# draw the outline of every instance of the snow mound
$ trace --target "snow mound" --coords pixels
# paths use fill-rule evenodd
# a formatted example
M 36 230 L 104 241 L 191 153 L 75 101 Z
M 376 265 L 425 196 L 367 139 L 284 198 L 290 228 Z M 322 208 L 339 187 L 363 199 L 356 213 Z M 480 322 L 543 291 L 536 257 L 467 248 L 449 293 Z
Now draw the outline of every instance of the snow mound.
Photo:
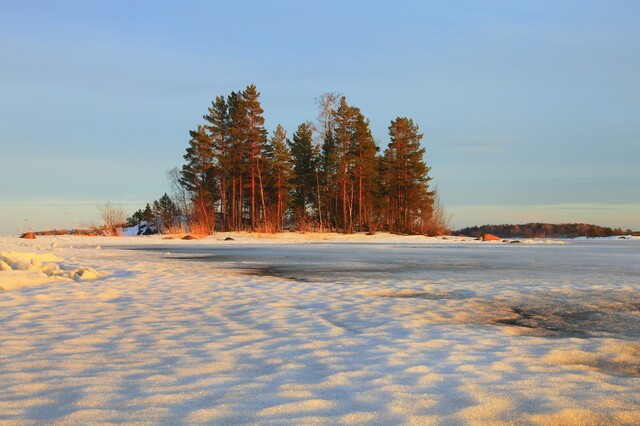
M 74 280 L 75 281 L 92 281 L 104 276 L 94 269 L 89 267 L 81 267 L 65 264 L 63 259 L 51 253 L 9 252 L 0 252 L 0 290 L 12 290 L 26 287 L 46 284 L 54 282 Z

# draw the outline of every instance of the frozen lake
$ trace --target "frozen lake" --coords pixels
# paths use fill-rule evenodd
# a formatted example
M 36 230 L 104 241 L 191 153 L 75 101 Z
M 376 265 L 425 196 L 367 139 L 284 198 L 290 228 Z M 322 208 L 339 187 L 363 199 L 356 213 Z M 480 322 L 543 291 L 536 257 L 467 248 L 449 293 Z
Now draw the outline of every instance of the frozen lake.
M 515 244 L 389 236 L 281 235 L 266 238 L 233 233 L 234 241 L 223 241 L 224 235 L 196 241 L 130 238 L 43 237 L 29 242 L 0 236 L 0 254 L 18 270 L 0 272 L 0 286 L 16 278 L 34 286 L 0 292 L 0 423 L 34 424 L 139 423 L 166 424 L 416 424 L 640 424 L 640 240 L 576 240 L 558 244 Z M 74 281 L 64 277 L 84 268 L 94 268 L 97 279 Z M 68 274 L 57 278 L 38 272 L 57 268 Z
M 507 310 L 507 315 L 479 319 L 491 324 L 529 328 L 529 332 L 555 336 L 584 337 L 610 335 L 634 340 L 640 338 L 640 241 L 590 240 L 568 240 L 563 244 L 554 245 L 504 244 L 486 245 L 452 244 L 441 245 L 352 243 L 336 244 L 306 244 L 294 247 L 283 245 L 236 245 L 224 247 L 181 246 L 145 249 L 168 251 L 184 262 L 208 263 L 224 269 L 239 270 L 249 275 L 270 276 L 295 281 L 349 286 L 356 292 L 368 291 L 376 296 L 415 299 L 416 304 L 426 309 L 434 307 L 428 300 L 469 300 L 469 308 L 503 312 Z

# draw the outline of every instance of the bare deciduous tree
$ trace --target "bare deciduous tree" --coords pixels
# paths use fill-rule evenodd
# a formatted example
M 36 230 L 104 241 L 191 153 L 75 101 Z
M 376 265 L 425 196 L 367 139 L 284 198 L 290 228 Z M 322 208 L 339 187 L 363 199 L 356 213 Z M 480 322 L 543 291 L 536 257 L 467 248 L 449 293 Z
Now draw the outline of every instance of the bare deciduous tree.
M 116 236 L 120 235 L 118 229 L 123 226 L 126 222 L 126 213 L 122 207 L 117 207 L 112 205 L 111 202 L 108 201 L 98 207 L 101 213 L 101 217 L 104 224 L 105 230 L 111 235 Z
M 178 167 L 174 167 L 166 172 L 167 179 L 169 180 L 172 191 L 172 198 L 179 208 L 184 215 L 188 215 L 191 209 L 190 210 L 189 192 L 185 186 L 181 184 L 180 179 L 180 171 Z

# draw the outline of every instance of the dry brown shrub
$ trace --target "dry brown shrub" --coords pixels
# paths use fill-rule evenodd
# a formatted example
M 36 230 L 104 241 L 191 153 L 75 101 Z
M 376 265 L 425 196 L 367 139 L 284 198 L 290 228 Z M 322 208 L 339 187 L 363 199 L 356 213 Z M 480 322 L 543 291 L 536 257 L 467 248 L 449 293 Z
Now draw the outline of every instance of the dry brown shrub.
M 202 236 L 211 235 L 212 231 L 209 225 L 203 222 L 199 221 L 190 221 L 188 227 L 188 232 L 193 235 Z
M 278 232 L 277 225 L 277 224 L 266 222 L 268 223 L 259 224 L 256 228 L 256 232 L 271 234 L 274 234 Z
M 186 234 L 188 231 L 187 226 L 186 226 L 181 223 L 182 224 L 173 224 L 166 226 L 163 227 L 162 232 L 164 234 L 179 234 L 177 235 Z

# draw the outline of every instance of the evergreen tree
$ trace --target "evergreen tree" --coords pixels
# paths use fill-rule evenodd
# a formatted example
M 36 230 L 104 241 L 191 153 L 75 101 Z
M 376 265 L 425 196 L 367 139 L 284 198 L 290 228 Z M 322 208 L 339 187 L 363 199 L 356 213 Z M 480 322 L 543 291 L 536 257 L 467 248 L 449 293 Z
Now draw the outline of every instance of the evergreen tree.
M 248 151 L 249 171 L 251 194 L 251 215 L 250 220 L 251 228 L 254 229 L 259 220 L 256 205 L 256 181 L 260 172 L 260 165 L 259 160 L 263 155 L 267 136 L 267 132 L 264 127 L 263 109 L 260 104 L 259 99 L 260 94 L 254 85 L 249 85 L 241 95 L 241 103 L 245 116 L 242 124 L 246 126 L 244 133 L 246 136 L 244 143 Z
M 353 198 L 349 196 L 349 191 L 352 187 L 353 153 L 352 147 L 356 130 L 356 122 L 359 110 L 348 105 L 344 96 L 340 100 L 339 106 L 335 115 L 335 128 L 336 154 L 338 166 L 336 178 L 341 188 L 340 195 L 340 201 L 342 209 L 342 228 L 344 233 L 353 233 L 352 221 L 353 205 Z
M 319 144 L 313 142 L 314 129 L 309 121 L 300 125 L 290 141 L 281 125 L 268 140 L 264 125 L 263 110 L 259 100 L 260 94 L 254 85 L 250 85 L 243 91 L 216 97 L 203 118 L 207 123 L 190 132 L 191 138 L 184 158 L 186 162 L 173 184 L 188 191 L 189 197 L 180 197 L 181 205 L 188 206 L 194 222 L 204 226 L 209 233 L 215 229 L 217 215 L 221 216 L 221 228 L 225 230 L 258 229 L 283 230 L 287 213 L 292 211 L 296 221 L 303 228 L 312 217 L 319 229 L 329 228 L 348 233 L 365 230 L 373 232 L 384 223 L 389 231 L 405 233 L 441 232 L 445 224 L 443 211 L 434 203 L 435 193 L 429 189 L 429 170 L 424 161 L 424 149 L 420 145 L 422 136 L 411 119 L 400 117 L 390 123 L 390 145 L 381 157 L 371 132 L 369 121 L 357 107 L 348 105 L 345 97 L 330 93 L 322 95 L 317 101 L 320 108 L 318 123 Z M 153 205 L 161 223 L 168 223 L 161 212 L 170 210 L 164 196 Z M 137 211 L 130 220 L 139 220 L 144 212 Z
M 321 186 L 322 198 L 324 200 L 322 213 L 328 226 L 335 229 L 337 227 L 338 207 L 338 194 L 337 190 L 339 185 L 338 177 L 339 165 L 339 158 L 334 133 L 330 132 L 324 138 L 321 146 L 320 155 Z
M 149 225 L 151 225 L 153 221 L 153 212 L 149 203 L 147 203 L 143 212 L 142 213 L 142 219 Z
M 213 148 L 212 140 L 203 125 L 198 127 L 196 131 L 190 131 L 191 139 L 184 158 L 186 162 L 182 169 L 180 182 L 190 191 L 194 194 L 195 218 L 196 222 L 204 227 L 208 232 L 212 232 L 215 228 L 214 200 L 215 190 L 215 174 Z
M 358 191 L 357 200 L 358 211 L 357 216 L 358 231 L 361 231 L 362 224 L 365 224 L 370 231 L 372 219 L 371 213 L 373 206 L 373 199 L 376 192 L 377 176 L 377 160 L 376 155 L 379 150 L 374 140 L 369 127 L 369 121 L 358 111 L 356 115 L 355 128 L 351 150 L 354 166 L 353 170 L 354 174 L 353 178 Z
M 127 226 L 129 227 L 138 226 L 138 235 L 147 235 L 157 233 L 157 229 L 154 224 L 154 215 L 148 202 L 144 210 L 140 209 L 135 212 L 132 216 L 127 219 Z
M 243 178 L 246 174 L 247 162 L 246 135 L 248 126 L 246 120 L 246 114 L 241 94 L 236 92 L 232 92 L 227 98 L 229 121 L 229 135 L 230 139 L 229 148 L 229 170 L 231 177 L 231 196 L 230 205 L 231 229 L 238 230 L 243 229 L 244 223 L 244 209 Z
M 318 211 L 320 230 L 327 226 L 331 229 L 336 227 L 336 219 L 337 215 L 336 208 L 337 200 L 336 196 L 337 184 L 338 162 L 337 149 L 335 137 L 335 117 L 340 95 L 336 93 L 325 93 L 315 100 L 319 108 L 318 123 L 318 127 L 320 131 L 321 147 L 319 155 L 317 193 L 318 191 Z
M 310 123 L 306 122 L 299 125 L 297 130 L 293 136 L 293 141 L 287 141 L 291 152 L 293 175 L 291 180 L 292 186 L 292 206 L 296 221 L 301 225 L 305 223 L 308 217 L 308 208 L 311 207 L 315 185 L 314 175 L 315 169 L 315 164 L 312 127 Z
M 169 196 L 165 193 L 161 198 L 153 202 L 153 213 L 155 217 L 155 225 L 158 230 L 164 230 L 168 229 L 175 224 L 176 219 L 181 214 L 177 206 Z
M 266 154 L 269 164 L 270 180 L 275 190 L 275 229 L 278 231 L 284 229 L 285 217 L 285 211 L 289 201 L 289 181 L 291 177 L 292 170 L 291 165 L 291 154 L 286 142 L 286 132 L 283 127 L 279 124 L 268 142 L 266 149 Z
M 139 209 L 131 215 L 126 221 L 127 223 L 127 227 L 139 226 L 141 223 L 143 219 L 142 220 L 142 215 L 143 213 L 141 209 Z
M 386 175 L 385 179 L 388 186 L 389 207 L 388 224 L 391 231 L 403 233 L 414 233 L 421 232 L 424 224 L 430 220 L 433 204 L 433 193 L 429 191 L 428 182 L 432 179 L 427 175 L 430 169 L 424 161 L 425 149 L 420 146 L 420 142 L 423 136 L 419 131 L 418 127 L 411 119 L 398 117 L 389 127 L 390 143 L 385 152 L 384 158 L 386 163 L 385 168 Z
M 138 231 L 138 235 L 146 235 L 157 234 L 159 231 L 156 225 L 154 216 L 153 212 L 149 203 L 146 203 L 145 209 L 142 212 L 142 226 L 139 227 Z
M 228 230 L 229 224 L 228 224 L 227 185 L 228 180 L 231 173 L 231 164 L 232 160 L 230 157 L 231 151 L 230 146 L 231 142 L 229 108 L 226 101 L 223 96 L 218 96 L 208 109 L 208 113 L 202 117 L 209 123 L 206 127 L 212 140 L 212 148 L 218 169 L 218 184 L 220 196 L 220 211 L 222 218 L 222 229 Z

